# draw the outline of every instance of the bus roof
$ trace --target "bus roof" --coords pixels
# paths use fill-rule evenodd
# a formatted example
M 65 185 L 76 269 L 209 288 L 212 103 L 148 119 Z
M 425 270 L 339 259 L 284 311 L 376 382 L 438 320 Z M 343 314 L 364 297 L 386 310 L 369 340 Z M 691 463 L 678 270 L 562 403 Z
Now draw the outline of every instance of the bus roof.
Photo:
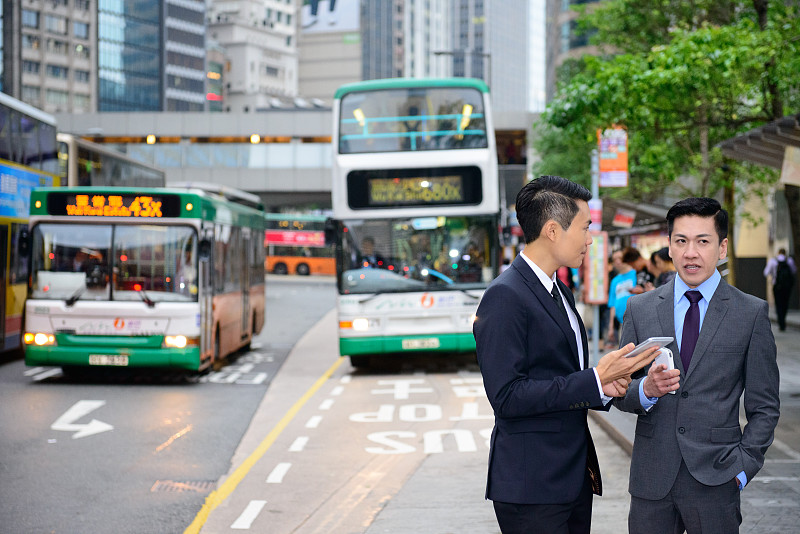
M 7 93 L 0 92 L 0 104 L 11 108 L 28 115 L 38 120 L 53 126 L 56 126 L 56 120 L 54 116 L 6 94 Z
M 457 77 L 455 78 L 391 78 L 350 83 L 339 87 L 335 93 L 334 99 L 340 99 L 346 94 L 356 92 L 406 88 L 429 87 L 468 87 L 477 89 L 485 93 L 489 93 L 489 87 L 483 80 L 472 78 L 467 78 Z
M 323 222 L 329 218 L 329 216 L 316 214 L 281 213 L 265 213 L 265 218 L 272 221 L 279 220 L 313 221 L 314 222 Z

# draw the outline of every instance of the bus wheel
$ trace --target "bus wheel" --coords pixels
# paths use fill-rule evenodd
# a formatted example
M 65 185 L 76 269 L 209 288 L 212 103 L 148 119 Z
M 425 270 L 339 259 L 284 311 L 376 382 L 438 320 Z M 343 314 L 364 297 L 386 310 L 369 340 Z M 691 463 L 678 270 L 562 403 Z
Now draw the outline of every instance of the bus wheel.
M 308 265 L 304 263 L 301 263 L 297 265 L 296 271 L 298 275 L 301 275 L 305 276 L 310 274 L 310 269 Z
M 288 274 L 288 270 L 286 264 L 282 263 L 277 263 L 273 269 L 273 273 L 277 274 L 281 274 L 283 275 Z
M 361 368 L 368 367 L 370 363 L 370 355 L 362 355 L 354 356 L 350 356 L 351 365 L 355 368 Z

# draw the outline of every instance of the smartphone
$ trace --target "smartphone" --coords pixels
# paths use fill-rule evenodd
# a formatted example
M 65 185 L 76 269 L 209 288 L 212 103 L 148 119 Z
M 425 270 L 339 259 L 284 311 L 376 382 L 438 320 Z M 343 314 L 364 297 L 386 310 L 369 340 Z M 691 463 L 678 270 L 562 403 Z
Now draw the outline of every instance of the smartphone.
M 671 370 L 675 368 L 674 363 L 674 359 L 672 351 L 666 347 L 662 347 L 659 351 L 658 355 L 652 364 L 654 366 L 664 364 L 667 366 L 667 370 Z M 669 394 L 676 394 L 676 391 L 670 391 Z
M 628 357 L 632 357 L 637 356 L 643 352 L 651 348 L 656 347 L 660 348 L 664 347 L 673 341 L 674 337 L 652 337 L 639 344 L 629 353 L 624 356 Z

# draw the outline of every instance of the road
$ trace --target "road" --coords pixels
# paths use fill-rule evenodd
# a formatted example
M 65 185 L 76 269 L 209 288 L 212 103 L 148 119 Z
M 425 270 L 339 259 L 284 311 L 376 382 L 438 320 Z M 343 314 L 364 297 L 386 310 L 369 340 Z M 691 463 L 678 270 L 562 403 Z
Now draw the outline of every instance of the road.
M 228 471 L 233 454 L 269 386 L 295 342 L 335 304 L 335 290 L 332 280 L 269 277 L 267 288 L 267 326 L 253 342 L 251 351 L 241 355 L 234 363 L 198 379 L 145 373 L 128 373 L 76 381 L 65 378 L 58 368 L 27 368 L 20 359 L 0 365 L 0 502 L 0 530 L 4 533 L 156 533 L 183 532 L 219 478 Z

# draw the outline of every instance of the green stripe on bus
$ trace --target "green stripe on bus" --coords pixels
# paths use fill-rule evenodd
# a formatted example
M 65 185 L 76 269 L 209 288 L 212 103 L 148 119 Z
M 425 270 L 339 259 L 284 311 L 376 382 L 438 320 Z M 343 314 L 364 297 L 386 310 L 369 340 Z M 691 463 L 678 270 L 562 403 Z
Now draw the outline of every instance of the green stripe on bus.
M 417 352 L 470 352 L 475 350 L 475 341 L 472 333 L 403 336 L 369 337 L 347 338 L 340 338 L 340 354 L 344 356 L 367 354 L 383 354 Z M 434 338 L 438 340 L 438 348 L 403 349 L 403 340 L 429 340 Z
M 128 355 L 128 367 L 165 367 L 189 370 L 198 370 L 200 365 L 200 352 L 198 347 L 193 347 L 181 349 L 122 349 L 118 346 L 72 347 L 51 346 L 41 347 L 28 345 L 25 350 L 25 363 L 29 366 L 84 366 L 89 367 L 89 355 Z M 101 366 L 90 366 L 97 368 Z

